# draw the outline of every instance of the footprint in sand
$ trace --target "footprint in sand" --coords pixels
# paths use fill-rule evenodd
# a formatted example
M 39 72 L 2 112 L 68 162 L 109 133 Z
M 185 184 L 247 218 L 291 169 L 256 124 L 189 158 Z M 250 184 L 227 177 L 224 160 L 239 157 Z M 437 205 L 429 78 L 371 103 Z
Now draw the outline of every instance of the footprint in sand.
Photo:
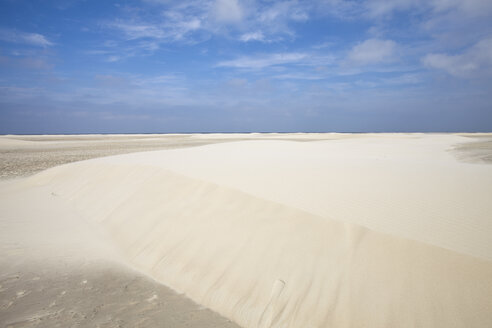
M 21 298 L 29 294 L 29 293 L 31 293 L 24 290 L 20 290 L 22 291 L 18 291 L 16 294 L 17 298 Z
M 155 294 L 146 300 L 149 302 L 153 302 L 153 301 L 158 299 L 158 296 Z

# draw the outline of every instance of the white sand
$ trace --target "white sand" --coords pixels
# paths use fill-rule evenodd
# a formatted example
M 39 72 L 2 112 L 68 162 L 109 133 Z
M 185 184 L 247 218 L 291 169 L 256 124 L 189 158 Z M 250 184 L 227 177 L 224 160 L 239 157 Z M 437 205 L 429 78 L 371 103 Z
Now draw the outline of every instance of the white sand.
M 128 266 L 127 260 L 121 258 L 114 246 L 107 240 L 99 227 L 80 217 L 70 204 L 44 186 L 25 188 L 16 182 L 2 182 L 0 186 L 0 327 L 10 328 L 27 327 L 47 328 L 60 327 L 149 327 L 162 327 L 185 328 L 193 327 L 214 328 L 238 328 L 233 323 L 202 307 Z
M 60 166 L 2 187 L 4 193 L 22 195 L 25 205 L 50 196 L 60 204 L 37 204 L 39 208 L 54 207 L 61 212 L 52 216 L 73 217 L 68 226 L 80 225 L 80 240 L 64 233 L 74 228 L 59 226 L 45 228 L 45 233 L 61 240 L 52 245 L 67 244 L 69 249 L 83 249 L 83 257 L 95 251 L 100 257 L 129 263 L 146 274 L 246 327 L 492 327 L 492 165 L 459 162 L 448 151 L 452 146 L 470 140 L 458 135 L 415 135 L 366 135 L 334 136 L 334 140 L 309 142 L 277 141 L 240 141 L 193 148 L 114 156 Z M 2 198 L 2 218 L 15 216 L 19 201 Z M 22 230 L 1 232 L 14 245 L 19 238 L 31 239 Z
M 125 158 L 125 162 L 148 166 L 158 166 L 184 175 L 236 189 L 261 198 L 299 209 L 319 216 L 362 225 L 374 230 L 424 242 L 492 260 L 492 166 L 458 162 L 448 150 L 455 144 L 470 141 L 463 137 L 451 135 L 385 135 L 367 135 L 343 139 L 306 143 L 273 141 L 210 145 L 195 149 L 182 149 L 170 151 L 164 156 L 160 153 L 151 153 Z M 119 163 L 121 159 L 114 157 L 107 162 Z

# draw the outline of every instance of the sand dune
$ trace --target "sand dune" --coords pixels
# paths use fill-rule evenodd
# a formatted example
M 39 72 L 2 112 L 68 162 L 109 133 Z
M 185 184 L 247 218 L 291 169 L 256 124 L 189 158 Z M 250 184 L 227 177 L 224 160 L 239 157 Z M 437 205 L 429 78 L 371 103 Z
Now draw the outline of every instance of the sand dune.
M 129 164 L 139 166 L 164 168 L 186 176 L 211 182 L 250 194 L 260 198 L 280 203 L 318 216 L 361 225 L 377 231 L 432 244 L 452 250 L 492 260 L 492 222 L 491 218 L 492 208 L 492 166 L 484 164 L 473 164 L 458 162 L 449 150 L 455 145 L 470 141 L 466 138 L 453 135 L 385 135 L 376 134 L 305 143 L 280 141 L 253 141 L 211 145 L 192 149 L 178 149 L 162 153 L 158 152 L 100 159 L 100 163 L 111 165 Z
M 447 135 L 365 135 L 326 141 L 306 142 L 278 141 L 244 141 L 186 149 L 161 151 L 115 156 L 59 166 L 13 184 L 9 188 L 37 191 L 53 198 L 96 233 L 92 237 L 105 245 L 95 247 L 108 250 L 100 256 L 126 261 L 142 272 L 246 327 L 492 327 L 492 265 L 491 224 L 492 166 L 458 162 L 448 151 L 454 144 L 464 142 L 464 137 Z M 26 193 L 26 202 L 33 199 Z
M 128 265 L 128 261 L 120 256 L 116 247 L 106 238 L 100 227 L 83 219 L 71 205 L 50 190 L 49 186 L 28 186 L 15 182 L 0 182 L 0 327 L 12 328 L 25 327 L 142 327 L 163 327 L 183 328 L 187 327 L 234 328 L 238 326 L 222 317 L 198 305 L 183 295 L 178 294 Z

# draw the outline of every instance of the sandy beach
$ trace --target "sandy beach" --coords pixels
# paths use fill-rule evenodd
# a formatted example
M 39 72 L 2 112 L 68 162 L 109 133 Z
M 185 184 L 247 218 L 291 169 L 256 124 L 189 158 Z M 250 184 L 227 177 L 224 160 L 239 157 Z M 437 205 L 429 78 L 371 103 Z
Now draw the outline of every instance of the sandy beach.
M 8 327 L 402 327 L 492 327 L 492 134 L 326 134 L 245 134 L 0 136 L 0 326 Z

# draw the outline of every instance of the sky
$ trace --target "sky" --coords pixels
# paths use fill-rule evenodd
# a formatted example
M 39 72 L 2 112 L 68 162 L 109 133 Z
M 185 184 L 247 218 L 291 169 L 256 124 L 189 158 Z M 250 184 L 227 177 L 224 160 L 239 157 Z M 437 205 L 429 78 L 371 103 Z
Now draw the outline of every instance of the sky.
M 172 1 L 168 0 L 101 1 L 80 0 L 0 0 L 0 134 L 231 132 L 435 132 L 492 131 L 492 0 L 313 0 L 309 1 L 233 0 Z

